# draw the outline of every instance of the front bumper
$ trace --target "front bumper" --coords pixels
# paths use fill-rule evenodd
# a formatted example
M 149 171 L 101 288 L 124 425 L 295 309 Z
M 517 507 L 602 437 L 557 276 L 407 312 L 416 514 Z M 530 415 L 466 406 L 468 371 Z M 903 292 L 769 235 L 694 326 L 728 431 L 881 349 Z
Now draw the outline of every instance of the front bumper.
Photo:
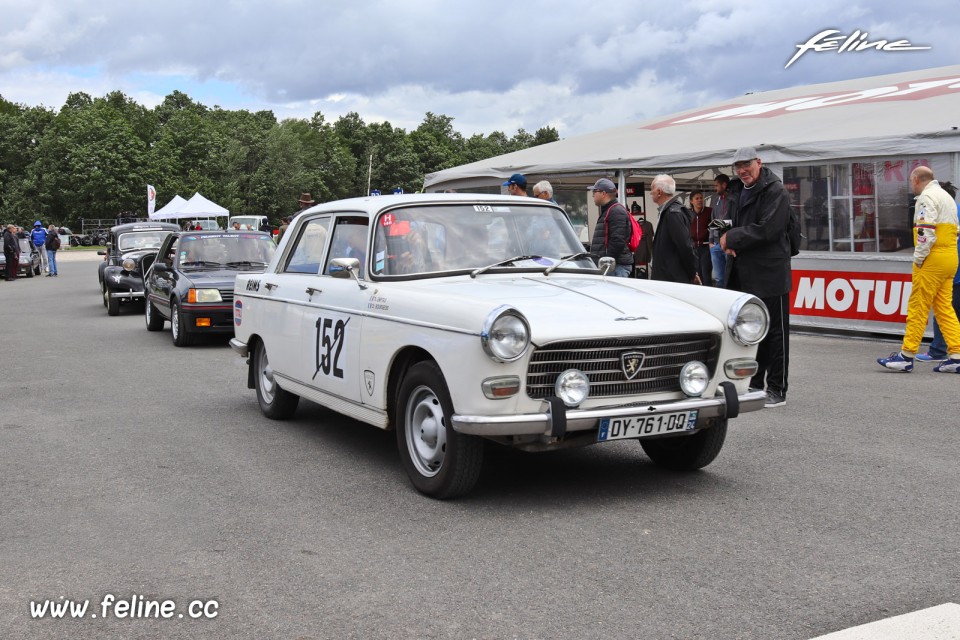
M 234 329 L 233 310 L 232 306 L 199 304 L 183 302 L 181 306 L 181 310 L 187 330 L 193 333 L 233 333 Z M 209 326 L 197 326 L 197 318 L 204 318 L 209 320 Z
M 119 298 L 122 302 L 143 299 L 145 296 L 143 279 L 141 275 L 128 272 L 116 271 L 108 271 L 104 272 L 104 284 L 111 298 Z
M 732 384 L 728 383 L 713 398 L 690 398 L 685 400 L 610 406 L 587 409 L 566 408 L 560 402 L 544 403 L 544 411 L 530 414 L 508 415 L 455 415 L 452 420 L 453 429 L 460 433 L 491 437 L 506 436 L 541 435 L 559 437 L 568 432 L 598 430 L 600 420 L 606 418 L 622 418 L 692 410 L 698 410 L 697 425 L 698 430 L 713 418 L 734 417 L 741 412 L 755 411 L 764 408 L 767 394 L 763 391 L 752 391 L 738 395 Z

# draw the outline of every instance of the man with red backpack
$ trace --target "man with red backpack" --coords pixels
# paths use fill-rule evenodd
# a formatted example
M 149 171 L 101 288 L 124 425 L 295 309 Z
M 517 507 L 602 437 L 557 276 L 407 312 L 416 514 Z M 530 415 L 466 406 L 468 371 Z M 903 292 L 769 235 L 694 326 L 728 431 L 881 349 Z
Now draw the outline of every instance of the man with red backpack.
M 603 257 L 614 257 L 617 263 L 612 275 L 619 277 L 629 277 L 633 270 L 634 256 L 630 245 L 633 238 L 633 227 L 635 223 L 624 206 L 616 198 L 616 188 L 611 180 L 601 177 L 592 187 L 593 200 L 600 210 L 591 245 L 590 251 L 595 261 Z M 637 245 L 640 237 L 636 237 Z

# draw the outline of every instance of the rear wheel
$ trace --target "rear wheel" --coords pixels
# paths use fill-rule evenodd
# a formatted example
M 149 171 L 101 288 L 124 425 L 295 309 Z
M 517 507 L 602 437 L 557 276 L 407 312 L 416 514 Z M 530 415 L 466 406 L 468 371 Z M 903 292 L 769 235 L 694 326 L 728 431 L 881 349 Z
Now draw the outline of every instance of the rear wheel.
M 145 300 L 145 317 L 146 327 L 148 331 L 159 331 L 163 329 L 164 323 L 163 317 L 158 314 L 151 301 L 147 297 Z
M 108 298 L 106 293 L 107 291 L 105 282 L 101 280 L 100 284 L 102 301 L 105 308 L 108 306 Z
M 290 418 L 295 412 L 300 398 L 295 394 L 283 390 L 277 382 L 269 362 L 263 341 L 258 341 L 254 354 L 254 374 L 258 403 L 263 414 L 268 418 L 278 420 Z
M 180 347 L 189 346 L 193 341 L 193 335 L 187 330 L 185 321 L 178 302 L 174 301 L 171 305 L 171 313 L 170 317 L 171 327 L 171 332 L 174 345 Z
M 24 275 L 28 278 L 33 278 L 35 274 L 32 265 L 30 265 L 26 270 Z
M 692 435 L 650 439 L 641 439 L 640 443 L 645 453 L 658 465 L 669 469 L 681 471 L 693 471 L 709 465 L 718 455 L 723 445 L 727 429 L 727 420 L 718 418 L 711 427 L 702 430 Z
M 413 365 L 405 376 L 399 390 L 396 426 L 396 433 L 401 460 L 414 486 L 422 493 L 437 498 L 451 498 L 468 493 L 478 481 L 482 464 L 484 443 L 479 437 L 461 434 L 454 430 L 452 424 L 453 408 L 448 389 L 438 365 L 430 360 Z

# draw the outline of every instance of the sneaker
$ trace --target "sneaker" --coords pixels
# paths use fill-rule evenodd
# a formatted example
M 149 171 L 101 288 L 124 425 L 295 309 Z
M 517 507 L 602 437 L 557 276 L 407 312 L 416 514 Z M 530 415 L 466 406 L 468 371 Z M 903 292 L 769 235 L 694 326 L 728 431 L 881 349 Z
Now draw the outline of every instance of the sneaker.
M 945 359 L 932 369 L 934 372 L 951 373 L 960 373 L 960 360 L 956 359 Z
M 928 353 L 918 353 L 915 357 L 916 360 L 923 362 L 938 362 L 946 359 L 946 355 L 942 356 L 933 356 Z
M 904 356 L 898 351 L 891 353 L 887 358 L 878 358 L 877 361 L 881 366 L 895 371 L 910 372 L 913 370 L 914 358 L 908 358 Z
M 769 389 L 767 392 L 767 398 L 764 405 L 765 408 L 770 408 L 782 406 L 786 404 L 785 397 L 778 393 Z

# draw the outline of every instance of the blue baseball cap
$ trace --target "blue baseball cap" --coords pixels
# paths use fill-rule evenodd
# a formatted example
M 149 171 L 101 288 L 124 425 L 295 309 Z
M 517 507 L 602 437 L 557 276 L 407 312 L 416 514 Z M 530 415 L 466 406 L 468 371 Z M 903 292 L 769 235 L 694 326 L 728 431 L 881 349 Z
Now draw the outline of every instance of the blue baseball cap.
M 502 182 L 502 186 L 507 186 L 512 184 L 518 186 L 523 189 L 526 189 L 527 181 L 524 175 L 516 173 L 511 176 L 509 180 L 503 183 Z

